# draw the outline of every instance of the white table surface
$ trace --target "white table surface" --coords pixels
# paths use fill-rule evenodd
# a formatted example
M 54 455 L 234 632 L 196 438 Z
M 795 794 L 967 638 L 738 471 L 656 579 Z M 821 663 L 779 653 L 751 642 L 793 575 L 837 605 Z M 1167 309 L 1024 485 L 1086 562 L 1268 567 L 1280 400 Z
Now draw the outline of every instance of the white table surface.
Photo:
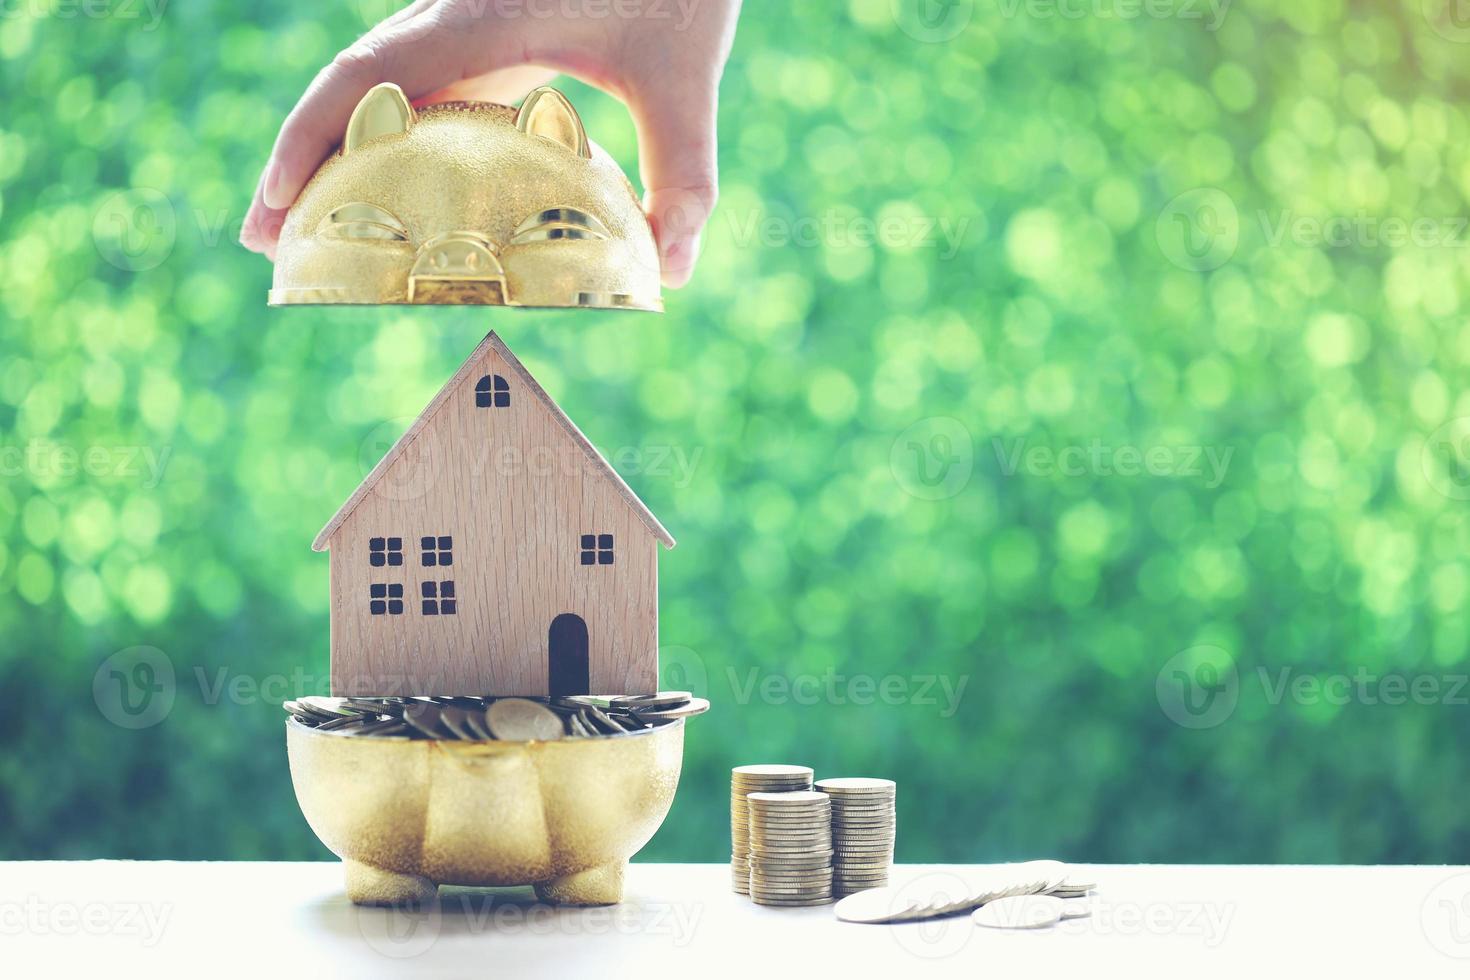
M 603 909 L 559 909 L 536 904 L 528 889 L 444 890 L 438 908 L 420 914 L 354 907 L 343 897 L 339 865 L 331 863 L 194 863 L 97 861 L 0 863 L 0 959 L 6 975 L 130 977 L 281 975 L 320 977 L 391 976 L 617 978 L 740 976 L 774 980 L 808 969 L 815 977 L 860 976 L 1126 976 L 1267 978 L 1291 976 L 1416 977 L 1470 975 L 1470 867 L 1076 866 L 1078 875 L 1097 882 L 1089 916 L 1044 932 L 1000 932 L 975 928 L 965 916 L 921 925 L 867 926 L 836 921 L 831 908 L 766 909 L 730 891 L 728 865 L 634 864 L 624 904 Z M 983 873 L 981 866 L 899 866 L 894 883 L 925 881 L 940 886 Z

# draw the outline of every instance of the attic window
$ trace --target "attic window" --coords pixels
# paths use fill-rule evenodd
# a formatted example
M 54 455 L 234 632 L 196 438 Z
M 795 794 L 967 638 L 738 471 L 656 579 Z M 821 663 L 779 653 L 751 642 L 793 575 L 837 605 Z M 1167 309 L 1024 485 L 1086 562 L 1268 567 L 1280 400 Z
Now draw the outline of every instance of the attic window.
M 403 596 L 403 587 L 402 583 L 384 584 L 370 584 L 370 612 L 372 616 L 389 615 L 401 615 L 404 609 Z
M 614 538 L 612 534 L 582 534 L 580 541 L 581 547 L 580 564 L 585 565 L 610 565 L 614 563 Z
M 480 378 L 475 387 L 475 404 L 477 408 L 504 408 L 510 405 L 509 385 L 505 378 L 499 375 L 487 375 Z
M 422 615 L 455 615 L 457 606 L 455 584 L 451 579 L 442 582 L 424 581 L 421 586 Z
M 435 536 L 422 536 L 421 541 L 421 559 L 423 567 L 444 566 L 453 565 L 452 544 L 452 536 L 446 535 Z
M 402 552 L 403 545 L 401 537 L 372 537 L 370 541 L 370 563 L 371 567 L 400 566 L 404 563 Z

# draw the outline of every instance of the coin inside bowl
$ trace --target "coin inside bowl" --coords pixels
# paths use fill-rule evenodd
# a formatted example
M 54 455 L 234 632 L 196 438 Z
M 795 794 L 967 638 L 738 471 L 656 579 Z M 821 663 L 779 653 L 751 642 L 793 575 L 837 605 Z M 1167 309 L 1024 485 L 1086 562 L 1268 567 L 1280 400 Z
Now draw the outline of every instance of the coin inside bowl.
M 488 696 L 398 697 L 305 697 L 285 702 L 283 706 L 291 715 L 293 723 L 322 734 L 381 739 L 419 739 L 473 741 L 553 741 L 565 739 L 618 737 L 644 732 L 708 710 L 709 703 L 686 692 L 662 692 L 650 695 L 622 696 L 612 695 L 559 697 Z

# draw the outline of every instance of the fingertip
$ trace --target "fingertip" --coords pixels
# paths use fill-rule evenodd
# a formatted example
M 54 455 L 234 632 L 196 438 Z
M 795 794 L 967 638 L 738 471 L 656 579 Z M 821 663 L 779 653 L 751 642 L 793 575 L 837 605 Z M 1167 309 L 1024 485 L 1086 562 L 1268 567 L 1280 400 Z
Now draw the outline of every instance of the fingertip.
M 285 168 L 279 160 L 273 158 L 268 166 L 263 185 L 263 200 L 266 206 L 274 210 L 284 210 L 292 204 L 299 189 L 287 183 Z
M 665 287 L 673 289 L 682 288 L 691 279 L 695 260 L 697 256 L 699 239 L 697 235 L 692 238 L 681 237 L 660 246 L 661 270 L 661 281 Z
M 244 248 L 274 260 L 276 249 L 287 212 L 268 208 L 259 200 L 253 204 L 242 225 L 239 241 Z

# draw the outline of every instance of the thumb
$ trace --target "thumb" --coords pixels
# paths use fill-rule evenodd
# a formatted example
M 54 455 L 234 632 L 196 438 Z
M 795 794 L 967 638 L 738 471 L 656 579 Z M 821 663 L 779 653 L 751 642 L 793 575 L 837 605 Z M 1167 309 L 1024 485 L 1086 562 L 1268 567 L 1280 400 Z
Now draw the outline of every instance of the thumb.
M 702 231 L 717 201 L 716 83 L 712 80 L 702 84 L 663 87 L 651 92 L 636 90 L 629 92 L 629 106 L 637 130 L 642 183 L 645 189 L 645 205 L 659 250 L 663 284 L 673 289 L 689 281 L 697 257 Z

